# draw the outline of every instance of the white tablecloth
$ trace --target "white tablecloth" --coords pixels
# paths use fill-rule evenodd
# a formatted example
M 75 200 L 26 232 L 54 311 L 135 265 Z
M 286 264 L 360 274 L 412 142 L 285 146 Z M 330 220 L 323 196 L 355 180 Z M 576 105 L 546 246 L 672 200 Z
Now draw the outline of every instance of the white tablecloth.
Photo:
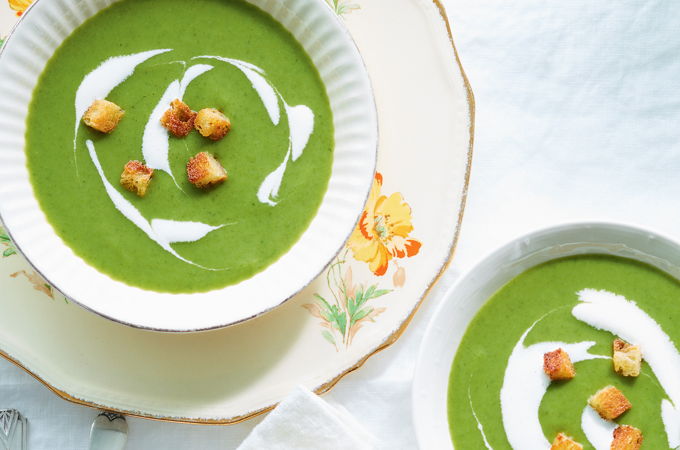
M 455 262 L 400 341 L 391 348 L 372 358 L 362 369 L 348 376 L 329 395 L 357 416 L 389 449 L 416 448 L 410 417 L 410 381 L 419 343 L 426 324 L 445 290 L 457 276 L 485 254 L 512 237 L 535 228 L 565 221 L 588 219 L 621 220 L 645 225 L 680 238 L 680 13 L 680 2 L 656 0 L 607 2 L 539 0 L 446 0 L 458 50 L 476 96 L 477 113 L 474 161 L 467 209 Z M 62 401 L 20 370 L 5 361 L 0 361 L 0 407 L 17 407 L 30 419 L 29 442 L 31 449 L 85 449 L 95 411 Z M 229 427 L 202 427 L 129 419 L 129 449 L 234 449 L 260 419 Z

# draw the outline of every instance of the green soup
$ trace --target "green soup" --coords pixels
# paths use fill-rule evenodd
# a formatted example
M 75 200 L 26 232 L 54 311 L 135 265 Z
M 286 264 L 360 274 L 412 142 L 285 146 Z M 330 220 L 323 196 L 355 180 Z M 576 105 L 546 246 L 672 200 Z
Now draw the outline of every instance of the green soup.
M 295 38 L 268 14 L 240 0 L 122 0 L 95 15 L 72 33 L 50 59 L 34 91 L 27 121 L 26 151 L 31 179 L 39 203 L 56 232 L 75 253 L 102 272 L 125 283 L 154 291 L 177 292 L 207 291 L 236 283 L 258 273 L 280 257 L 300 238 L 319 208 L 330 178 L 334 142 L 331 110 L 325 88 L 313 63 Z M 184 139 L 170 137 L 167 158 L 176 185 L 169 173 L 157 169 L 146 196 L 142 199 L 120 187 L 119 177 L 128 160 L 143 160 L 143 138 L 149 117 L 172 82 L 180 79 L 196 64 L 213 66 L 186 86 L 183 100 L 193 109 L 218 108 L 232 120 L 232 131 L 217 143 L 204 138 L 194 131 Z M 105 97 L 127 111 L 116 130 L 107 136 L 76 122 L 75 96 L 84 78 L 108 58 L 144 52 L 155 49 L 172 49 L 145 60 Z M 147 222 L 158 219 L 222 226 L 197 240 L 171 242 L 171 252 L 161 246 L 115 206 L 85 144 L 89 139 L 93 144 L 105 178 Z M 215 155 L 229 173 L 228 182 L 203 192 L 187 182 L 185 167 L 190 157 L 203 150 Z M 288 159 L 290 126 L 283 99 L 287 105 L 304 105 L 313 112 L 313 130 L 301 155 Z M 254 65 L 277 95 L 280 118 L 277 125 L 245 70 L 215 59 L 195 58 L 205 55 L 216 55 Z M 284 162 L 285 169 L 275 202 L 263 202 L 257 195 L 265 179 Z M 74 149 L 74 127 L 77 131 Z
M 491 447 L 497 450 L 511 448 L 504 425 L 500 395 L 510 356 L 524 333 L 531 328 L 524 342 L 526 346 L 543 342 L 567 342 L 594 341 L 589 353 L 611 357 L 614 335 L 576 319 L 571 310 L 580 303 L 577 293 L 586 288 L 609 291 L 631 300 L 660 326 L 677 348 L 680 341 L 680 282 L 655 268 L 635 261 L 616 257 L 587 255 L 554 260 L 533 268 L 518 276 L 502 288 L 487 301 L 470 324 L 462 340 L 452 366 L 448 394 L 448 411 L 451 436 L 456 449 L 485 449 L 484 436 Z M 545 439 L 551 442 L 558 432 L 564 432 L 588 449 L 592 449 L 581 426 L 581 419 L 589 397 L 602 387 L 613 385 L 622 391 L 634 407 L 617 419 L 615 423 L 631 425 L 640 429 L 645 437 L 642 448 L 653 449 L 669 448 L 666 433 L 660 412 L 660 402 L 668 396 L 648 363 L 643 361 L 640 377 L 624 377 L 613 371 L 611 359 L 592 359 L 575 363 L 576 377 L 571 380 L 551 383 L 541 401 L 538 416 Z

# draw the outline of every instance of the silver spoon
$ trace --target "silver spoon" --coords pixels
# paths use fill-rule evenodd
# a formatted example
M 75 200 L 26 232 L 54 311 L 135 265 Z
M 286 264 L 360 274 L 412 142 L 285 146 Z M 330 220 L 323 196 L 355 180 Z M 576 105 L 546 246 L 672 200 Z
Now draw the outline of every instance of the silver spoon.
M 121 450 L 125 448 L 127 439 L 128 427 L 124 416 L 117 413 L 104 411 L 99 414 L 93 422 L 90 435 L 90 439 L 89 450 Z
M 27 421 L 16 409 L 0 409 L 0 450 L 24 450 L 28 447 L 26 445 Z

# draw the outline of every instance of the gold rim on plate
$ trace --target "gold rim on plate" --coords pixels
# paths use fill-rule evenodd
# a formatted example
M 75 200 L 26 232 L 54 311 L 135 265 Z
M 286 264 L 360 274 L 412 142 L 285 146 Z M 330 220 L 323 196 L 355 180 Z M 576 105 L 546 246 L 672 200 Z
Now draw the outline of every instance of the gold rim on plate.
M 432 0 L 445 24 L 455 57 L 455 63 L 460 70 L 466 90 L 470 121 L 469 132 L 470 136 L 461 202 L 454 236 L 449 249 L 449 255 L 411 312 L 396 330 L 389 336 L 375 349 L 363 357 L 356 363 L 333 378 L 315 389 L 316 394 L 323 394 L 330 391 L 345 376 L 361 368 L 368 359 L 395 343 L 403 334 L 424 301 L 441 278 L 452 262 L 459 236 L 465 209 L 470 178 L 474 139 L 475 122 L 475 104 L 474 95 L 468 79 L 462 65 L 456 48 L 445 8 L 440 0 Z M 9 361 L 30 375 L 59 397 L 72 403 L 98 409 L 102 409 L 129 416 L 164 422 L 209 425 L 230 425 L 243 422 L 270 411 L 277 406 L 277 403 L 247 414 L 226 419 L 196 419 L 176 417 L 158 417 L 109 407 L 80 399 L 52 386 L 13 357 L 0 349 L 0 356 Z

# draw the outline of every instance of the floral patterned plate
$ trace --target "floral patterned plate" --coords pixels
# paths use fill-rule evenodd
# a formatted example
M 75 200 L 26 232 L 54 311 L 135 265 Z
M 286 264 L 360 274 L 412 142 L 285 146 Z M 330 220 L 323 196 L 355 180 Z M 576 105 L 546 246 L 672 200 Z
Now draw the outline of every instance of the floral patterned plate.
M 435 0 L 326 0 L 344 18 L 364 58 L 372 80 L 378 111 L 380 132 L 378 172 L 360 221 L 342 252 L 319 278 L 286 304 L 256 319 L 226 329 L 190 334 L 165 334 L 131 328 L 104 319 L 70 303 L 36 275 L 15 251 L 10 240 L 0 229 L 0 354 L 24 368 L 60 396 L 74 402 L 156 419 L 201 423 L 236 423 L 268 410 L 299 383 L 322 393 L 330 389 L 346 374 L 362 365 L 369 357 L 396 341 L 433 285 L 450 262 L 460 226 L 469 176 L 474 112 L 472 94 L 456 55 L 443 7 Z M 7 34 L 17 11 L 27 6 L 28 0 L 12 0 L 0 5 L 0 36 Z

